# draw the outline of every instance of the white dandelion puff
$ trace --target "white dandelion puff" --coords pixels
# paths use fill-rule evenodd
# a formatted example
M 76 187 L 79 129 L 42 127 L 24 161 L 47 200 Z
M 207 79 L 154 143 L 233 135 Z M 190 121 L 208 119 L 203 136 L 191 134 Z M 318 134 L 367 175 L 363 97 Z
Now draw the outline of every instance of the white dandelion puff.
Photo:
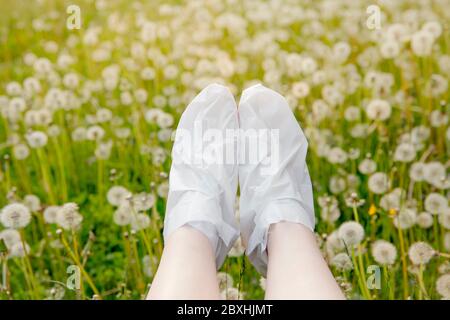
M 440 213 L 438 217 L 439 224 L 444 228 L 448 230 L 450 230 L 450 208 L 447 208 L 447 209 Z
M 13 229 L 7 229 L 0 231 L 0 240 L 3 240 L 5 244 L 8 249 L 11 249 L 12 246 L 18 242 L 21 242 L 21 238 L 20 234 L 17 230 Z
M 449 207 L 448 206 L 448 202 L 447 198 L 442 195 L 438 193 L 429 193 L 425 199 L 424 204 L 425 210 L 433 214 L 437 214 L 445 212 Z
M 115 211 L 113 215 L 113 219 L 116 224 L 120 226 L 124 226 L 130 224 L 132 219 L 133 210 L 127 202 L 123 202 Z
M 43 214 L 44 220 L 45 222 L 50 224 L 55 223 L 57 223 L 57 218 L 58 212 L 60 209 L 60 207 L 58 206 L 49 206 L 45 208 Z
M 415 210 L 414 209 L 403 207 L 400 211 L 394 218 L 394 224 L 397 228 L 402 229 L 407 229 L 412 227 L 416 224 L 417 218 L 417 214 Z
M 424 229 L 430 228 L 433 224 L 433 217 L 430 213 L 425 211 L 426 212 L 421 212 L 417 217 L 416 222 L 418 226 Z
M 35 195 L 29 194 L 31 195 L 26 195 L 23 200 L 23 203 L 28 207 L 30 211 L 35 212 L 39 211 L 41 208 L 41 202 L 39 198 Z
M 416 265 L 423 265 L 428 263 L 435 254 L 436 253 L 435 251 L 428 243 L 424 242 L 414 242 L 410 247 L 408 251 L 408 255 L 412 263 Z
M 47 144 L 48 138 L 46 134 L 44 132 L 40 131 L 34 131 L 30 133 L 29 132 L 26 136 L 26 139 L 28 143 L 31 148 L 39 148 L 43 147 Z
M 367 105 L 366 110 L 367 115 L 369 119 L 375 120 L 379 120 L 383 121 L 388 119 L 390 117 L 391 113 L 391 107 L 388 101 L 380 99 L 376 99 L 374 100 L 373 100 Z
M 56 220 L 57 224 L 66 230 L 71 230 L 79 228 L 83 219 L 83 217 L 78 211 L 79 209 L 77 204 L 75 203 L 65 203 L 58 211 Z
M 16 243 L 12 245 L 9 251 L 8 256 L 10 258 L 19 258 L 24 257 L 30 253 L 30 247 L 27 243 L 23 244 L 22 242 L 16 242 Z
M 446 274 L 439 277 L 436 282 L 436 291 L 445 299 L 450 299 L 450 274 Z
M 155 203 L 156 200 L 154 195 L 150 193 L 148 193 L 143 192 L 132 196 L 131 202 L 135 211 L 138 212 L 145 211 L 151 209 Z
M 376 194 L 382 194 L 389 190 L 389 179 L 386 173 L 378 172 L 373 174 L 369 177 L 368 184 L 368 186 L 370 191 Z
M 339 227 L 338 232 L 339 238 L 344 242 L 347 247 L 352 247 L 358 245 L 364 238 L 365 233 L 363 228 L 362 225 L 355 221 L 349 221 L 345 222 Z
M 108 190 L 107 195 L 107 199 L 110 204 L 114 206 L 119 206 L 124 202 L 130 197 L 131 197 L 131 193 L 129 190 L 122 186 L 113 186 Z
M 394 159 L 395 161 L 404 162 L 409 162 L 413 161 L 416 155 L 416 150 L 412 144 L 408 143 L 400 143 L 402 144 L 398 145 L 395 151 L 394 155 Z
M 18 144 L 14 146 L 13 151 L 14 157 L 19 160 L 23 160 L 29 157 L 30 151 L 27 145 L 23 144 Z
M 376 170 L 377 166 L 376 162 L 371 159 L 365 159 L 363 160 L 362 160 L 358 167 L 358 169 L 361 173 L 366 175 L 374 173 Z
M 8 228 L 18 229 L 26 227 L 30 223 L 31 219 L 31 214 L 29 209 L 25 205 L 18 203 L 13 203 L 4 207 L 1 212 L 0 220 L 5 227 Z
M 132 215 L 131 220 L 131 226 L 133 230 L 138 231 L 149 227 L 150 225 L 150 218 L 147 214 L 143 213 L 140 213 Z
M 344 252 L 343 252 L 336 254 L 331 260 L 331 265 L 341 271 L 345 271 L 352 270 L 353 268 L 353 264 L 348 254 Z
M 372 255 L 375 261 L 380 264 L 383 265 L 390 265 L 394 264 L 397 257 L 397 250 L 395 246 L 391 243 L 387 241 L 383 240 L 376 240 L 372 245 L 371 249 Z

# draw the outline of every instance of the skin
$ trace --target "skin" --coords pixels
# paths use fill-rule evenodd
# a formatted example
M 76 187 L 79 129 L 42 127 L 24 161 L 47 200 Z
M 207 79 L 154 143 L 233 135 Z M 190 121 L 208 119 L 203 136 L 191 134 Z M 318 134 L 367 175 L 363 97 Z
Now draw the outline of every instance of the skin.
M 299 223 L 280 222 L 270 226 L 268 241 L 268 268 L 266 284 L 266 299 L 345 299 L 341 291 L 322 256 L 317 244 L 314 233 Z M 148 299 L 219 299 L 220 295 L 216 273 L 215 257 L 208 238 L 198 231 L 188 226 L 180 228 L 169 237 L 163 252 L 160 264 L 147 298 Z
M 271 225 L 269 229 L 268 252 L 268 267 L 266 285 L 266 299 L 344 299 L 344 296 L 335 280 L 324 259 L 317 244 L 314 233 L 304 226 L 300 224 L 285 222 L 281 222 L 276 224 Z
M 200 232 L 193 228 L 188 226 L 183 226 L 171 234 L 168 239 L 165 246 L 158 269 L 147 297 L 147 299 L 177 299 L 208 300 L 220 298 L 216 269 L 215 258 L 212 247 L 207 237 Z

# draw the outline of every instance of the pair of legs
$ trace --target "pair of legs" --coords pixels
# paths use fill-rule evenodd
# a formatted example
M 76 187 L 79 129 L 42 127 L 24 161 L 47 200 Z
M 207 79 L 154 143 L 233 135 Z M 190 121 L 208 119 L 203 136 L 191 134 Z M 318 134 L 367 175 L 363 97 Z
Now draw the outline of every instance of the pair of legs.
M 246 247 L 246 253 L 252 263 L 261 274 L 267 275 L 266 288 L 266 297 L 270 299 L 312 299 L 316 298 L 329 299 L 343 297 L 320 252 L 313 232 L 315 220 L 312 186 L 306 164 L 307 141 L 285 98 L 276 92 L 261 85 L 253 86 L 243 91 L 238 107 L 233 96 L 226 87 L 214 84 L 202 90 L 187 107 L 179 122 L 172 151 L 172 165 L 169 178 L 169 188 L 164 229 L 165 247 L 159 268 L 155 276 L 148 298 L 153 299 L 219 299 L 219 290 L 216 271 L 221 265 L 236 239 L 240 235 Z M 235 202 L 238 183 L 240 187 L 239 210 L 239 225 L 235 216 Z M 226 138 L 229 132 L 235 133 L 234 137 Z M 239 162 L 234 158 L 239 153 Z
M 314 234 L 307 228 L 300 224 L 285 222 L 280 222 L 270 226 L 268 240 L 268 265 L 266 285 L 266 299 L 344 299 L 343 295 L 332 275 L 318 247 Z M 220 299 L 220 294 L 217 278 L 214 252 L 207 237 L 195 229 L 188 226 L 180 228 L 169 237 L 147 299 Z

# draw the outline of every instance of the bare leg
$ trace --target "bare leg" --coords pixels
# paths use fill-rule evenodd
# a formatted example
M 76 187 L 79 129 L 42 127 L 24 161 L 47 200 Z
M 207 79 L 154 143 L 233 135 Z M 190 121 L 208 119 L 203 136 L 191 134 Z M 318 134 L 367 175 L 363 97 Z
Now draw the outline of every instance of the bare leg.
M 173 232 L 169 237 L 163 252 L 162 258 L 147 298 L 148 299 L 220 299 L 217 277 L 215 258 L 211 244 L 207 237 L 192 227 L 184 226 Z
M 266 286 L 266 299 L 343 299 L 345 298 L 336 282 L 325 261 L 317 245 L 314 234 L 307 228 L 300 224 L 285 222 L 280 222 L 270 226 L 268 240 L 268 268 Z

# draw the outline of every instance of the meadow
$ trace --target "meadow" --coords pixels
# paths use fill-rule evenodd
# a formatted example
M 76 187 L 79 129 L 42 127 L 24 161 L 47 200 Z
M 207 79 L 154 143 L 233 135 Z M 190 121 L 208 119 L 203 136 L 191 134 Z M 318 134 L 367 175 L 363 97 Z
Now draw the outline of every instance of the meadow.
M 285 95 L 309 141 L 308 164 L 314 188 L 317 240 L 340 286 L 349 299 L 450 299 L 450 133 L 449 120 L 450 108 L 448 78 L 450 74 L 450 0 L 357 1 L 353 0 L 185 0 L 79 0 L 71 2 L 63 0 L 10 1 L 0 0 L 0 281 L 0 299 L 141 299 L 145 296 L 163 250 L 162 234 L 173 131 L 186 105 L 205 86 L 215 81 L 229 86 L 238 101 L 242 89 L 259 82 Z M 217 276 L 224 299 L 262 299 L 265 282 L 246 259 L 241 241 L 237 242 Z M 80 29 L 68 26 L 68 5 L 78 4 L 81 21 Z

